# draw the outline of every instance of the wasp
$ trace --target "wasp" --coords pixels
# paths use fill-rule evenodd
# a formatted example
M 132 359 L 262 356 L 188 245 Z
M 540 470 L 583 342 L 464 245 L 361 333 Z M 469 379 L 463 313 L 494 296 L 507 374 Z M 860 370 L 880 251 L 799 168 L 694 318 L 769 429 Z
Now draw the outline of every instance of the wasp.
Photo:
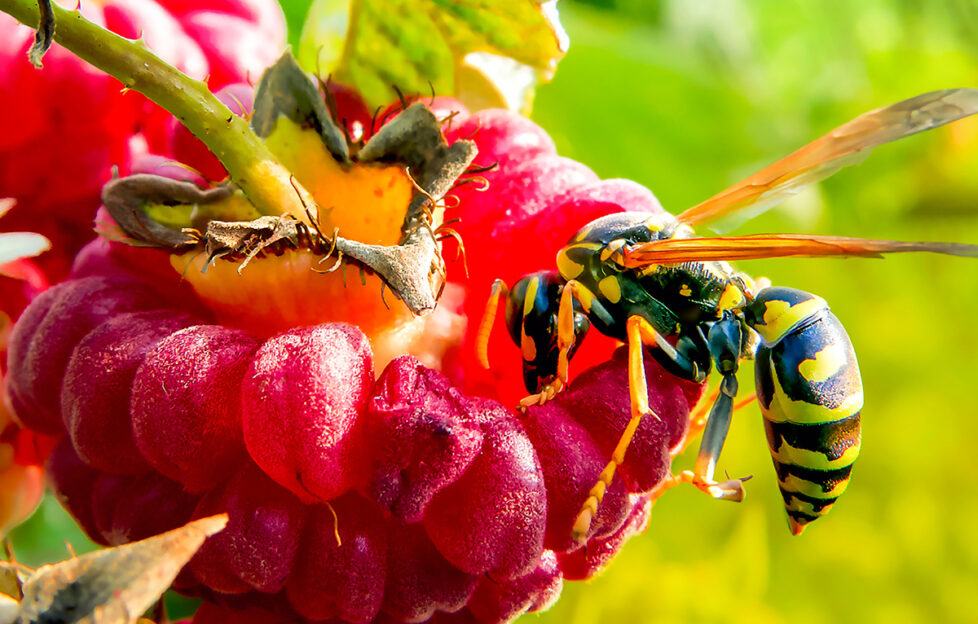
M 978 89 L 950 89 L 923 94 L 860 116 L 679 215 L 627 212 L 604 216 L 583 226 L 556 255 L 556 270 L 526 275 L 511 287 L 496 279 L 477 336 L 478 359 L 488 368 L 488 341 L 500 299 L 504 296 L 507 332 L 521 350 L 525 386 L 531 395 L 521 401 L 521 407 L 546 403 L 569 384 L 569 361 L 590 327 L 627 344 L 631 417 L 608 462 L 582 506 L 572 529 L 575 539 L 582 540 L 642 418 L 658 418 L 649 407 L 644 365 L 645 347 L 670 373 L 700 383 L 716 368 L 721 380 L 709 413 L 694 468 L 673 477 L 672 483 L 688 482 L 716 499 L 739 501 L 744 497 L 743 479 L 714 480 L 715 469 L 731 422 L 738 387 L 737 374 L 741 361 L 753 359 L 756 392 L 791 532 L 799 535 L 809 523 L 826 514 L 848 485 L 851 469 L 859 452 L 863 390 L 856 356 L 846 330 L 821 297 L 795 289 L 773 286 L 734 269 L 728 261 L 795 256 L 821 257 L 832 256 L 875 257 L 894 252 L 929 252 L 978 258 L 978 245 L 896 241 L 799 234 L 696 237 L 693 226 L 734 216 L 752 216 L 863 157 L 874 147 L 978 113 Z

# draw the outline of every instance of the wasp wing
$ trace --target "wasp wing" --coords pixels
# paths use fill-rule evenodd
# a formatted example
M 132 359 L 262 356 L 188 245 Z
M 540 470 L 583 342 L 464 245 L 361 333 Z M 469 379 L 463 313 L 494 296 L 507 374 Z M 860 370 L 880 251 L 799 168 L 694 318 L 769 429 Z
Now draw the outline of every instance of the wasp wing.
M 680 214 L 678 218 L 680 222 L 692 225 L 729 216 L 739 211 L 745 211 L 754 216 L 778 203 L 805 187 L 828 177 L 843 167 L 861 161 L 873 147 L 958 120 L 978 112 L 978 89 L 963 88 L 930 92 L 862 115 L 843 125 L 729 188 Z
M 690 261 L 723 261 L 796 256 L 820 257 L 835 256 L 880 257 L 886 253 L 915 252 L 928 252 L 978 258 L 978 245 L 955 243 L 898 241 L 798 234 L 759 234 L 755 235 L 676 239 L 665 239 L 623 247 L 621 265 L 631 269 L 656 264 L 675 264 Z

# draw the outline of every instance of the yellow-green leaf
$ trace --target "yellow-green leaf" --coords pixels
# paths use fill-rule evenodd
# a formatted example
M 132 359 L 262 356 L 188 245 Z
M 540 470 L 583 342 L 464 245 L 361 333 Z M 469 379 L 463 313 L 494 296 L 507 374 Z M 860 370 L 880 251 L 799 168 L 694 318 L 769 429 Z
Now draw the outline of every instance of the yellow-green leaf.
M 551 77 L 567 46 L 567 38 L 557 18 L 556 1 L 522 0 L 317 0 L 311 6 L 299 44 L 299 61 L 303 67 L 357 88 L 372 106 L 380 106 L 396 99 L 395 87 L 405 93 L 435 93 L 455 96 L 478 109 L 490 105 L 524 110 L 532 99 L 532 85 Z

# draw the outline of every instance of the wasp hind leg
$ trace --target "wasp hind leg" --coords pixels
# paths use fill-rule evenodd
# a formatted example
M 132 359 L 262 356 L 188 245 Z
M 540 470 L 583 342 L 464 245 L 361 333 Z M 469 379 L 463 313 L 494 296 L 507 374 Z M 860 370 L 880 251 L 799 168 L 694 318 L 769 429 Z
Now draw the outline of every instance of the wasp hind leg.
M 744 497 L 743 483 L 752 477 L 730 479 L 722 482 L 714 481 L 715 468 L 726 437 L 735 407 L 733 402 L 737 389 L 736 378 L 732 375 L 725 375 L 720 384 L 719 392 L 707 418 L 700 447 L 693 471 L 687 470 L 673 476 L 662 491 L 683 483 L 690 483 L 713 498 L 738 502 L 742 501 Z M 749 401 L 737 405 L 740 407 L 749 403 Z
M 743 482 L 750 478 L 731 479 L 721 482 L 714 481 L 716 465 L 723 447 L 735 409 L 734 400 L 738 391 L 738 382 L 736 377 L 744 339 L 742 327 L 737 317 L 730 315 L 712 325 L 709 332 L 709 348 L 711 356 L 723 376 L 705 424 L 700 447 L 693 471 L 684 471 L 672 478 L 666 489 L 680 483 L 688 482 L 714 498 L 739 502 L 744 498 Z M 742 407 L 751 401 L 739 403 L 737 407 Z

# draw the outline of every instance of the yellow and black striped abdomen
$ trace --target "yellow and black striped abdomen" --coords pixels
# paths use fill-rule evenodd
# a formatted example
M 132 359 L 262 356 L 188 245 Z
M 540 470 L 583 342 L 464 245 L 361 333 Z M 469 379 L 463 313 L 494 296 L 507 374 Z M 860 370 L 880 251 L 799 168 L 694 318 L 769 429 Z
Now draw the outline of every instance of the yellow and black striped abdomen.
M 857 362 L 850 340 L 838 319 L 824 306 L 819 306 L 788 327 L 775 343 L 764 340 L 758 350 L 755 365 L 755 378 L 758 398 L 765 421 L 765 427 L 792 533 L 799 534 L 808 523 L 827 513 L 848 484 L 851 468 L 858 455 L 860 444 L 860 412 L 863 400 L 862 386 Z

